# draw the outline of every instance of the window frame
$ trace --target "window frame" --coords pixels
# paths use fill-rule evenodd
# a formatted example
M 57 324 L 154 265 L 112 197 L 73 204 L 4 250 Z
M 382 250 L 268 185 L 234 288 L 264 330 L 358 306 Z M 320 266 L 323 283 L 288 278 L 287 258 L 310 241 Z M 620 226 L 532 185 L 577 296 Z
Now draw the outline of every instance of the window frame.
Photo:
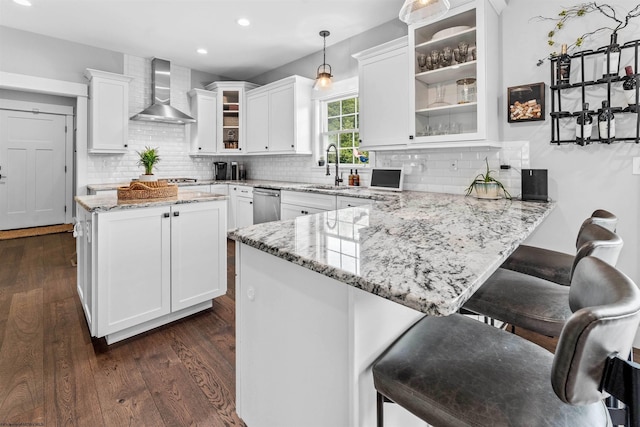
M 327 162 L 326 153 L 326 146 L 328 146 L 328 137 L 329 133 L 341 133 L 338 131 L 328 131 L 328 104 L 333 102 L 351 98 L 358 98 L 358 127 L 353 131 L 360 132 L 360 119 L 361 109 L 360 98 L 358 88 L 357 78 L 352 78 L 345 81 L 335 82 L 334 89 L 326 93 L 321 94 L 315 99 L 316 103 L 316 143 L 315 158 L 316 162 L 322 158 Z M 372 157 L 374 153 L 369 152 L 369 163 L 339 163 L 346 167 L 361 168 L 369 168 L 373 161 Z

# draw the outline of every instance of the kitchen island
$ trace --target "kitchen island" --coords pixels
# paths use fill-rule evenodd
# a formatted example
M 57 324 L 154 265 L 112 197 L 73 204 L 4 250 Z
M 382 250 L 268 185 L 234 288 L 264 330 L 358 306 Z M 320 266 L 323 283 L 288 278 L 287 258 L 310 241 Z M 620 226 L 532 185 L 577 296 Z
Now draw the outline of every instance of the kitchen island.
M 206 192 L 188 191 L 181 191 L 174 198 L 119 201 L 115 195 L 77 196 L 77 222 L 74 228 L 78 259 L 77 288 L 92 337 L 105 337 L 108 344 L 121 340 L 211 307 L 213 298 L 226 293 L 226 227 L 227 197 Z
M 548 216 L 554 204 L 499 200 L 492 201 L 447 194 L 405 192 L 389 195 L 370 206 L 350 208 L 301 217 L 292 220 L 256 225 L 231 232 L 230 237 L 236 240 L 237 411 L 250 427 L 273 426 L 327 426 L 346 427 L 375 425 L 375 394 L 370 368 L 377 356 L 409 326 L 424 315 L 448 315 L 457 311 L 510 254 Z M 412 417 L 403 418 L 402 411 L 391 409 L 384 414 L 398 418 L 398 426 L 423 425 Z

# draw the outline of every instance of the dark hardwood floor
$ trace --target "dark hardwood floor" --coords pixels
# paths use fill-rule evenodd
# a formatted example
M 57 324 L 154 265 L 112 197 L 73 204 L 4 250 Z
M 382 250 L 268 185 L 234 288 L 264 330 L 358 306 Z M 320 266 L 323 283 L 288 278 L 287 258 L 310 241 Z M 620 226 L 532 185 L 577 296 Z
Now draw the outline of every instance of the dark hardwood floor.
M 110 346 L 102 339 L 91 339 L 76 292 L 76 270 L 71 263 L 75 248 L 75 242 L 70 232 L 43 236 L 0 241 L 0 425 L 87 426 L 245 426 L 235 413 L 235 307 L 234 282 L 235 248 L 233 242 L 228 242 L 228 294 L 215 300 L 212 309 Z M 550 349 L 555 348 L 555 340 L 530 334 L 519 329 L 519 334 Z M 636 361 L 640 358 L 636 349 Z
M 235 343 L 234 246 L 232 241 L 228 246 L 229 266 L 228 295 L 215 299 L 213 308 L 169 325 L 109 346 L 101 339 L 91 339 L 76 292 L 76 268 L 70 263 L 76 247 L 71 232 L 42 236 L 0 241 L 0 425 L 157 426 L 245 426 L 235 413 Z

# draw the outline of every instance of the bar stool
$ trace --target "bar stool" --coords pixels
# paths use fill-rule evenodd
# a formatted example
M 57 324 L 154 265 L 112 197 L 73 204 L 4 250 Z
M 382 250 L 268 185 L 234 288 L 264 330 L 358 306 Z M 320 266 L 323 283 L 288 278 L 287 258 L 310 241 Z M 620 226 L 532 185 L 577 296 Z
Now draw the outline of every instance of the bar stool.
M 521 327 L 547 336 L 558 337 L 566 321 L 571 315 L 568 302 L 570 291 L 570 287 L 520 272 L 499 268 L 468 300 L 462 307 L 468 311 L 502 321 L 516 327 Z M 575 265 L 585 256 L 592 256 L 602 259 L 611 265 L 615 265 L 623 245 L 623 241 L 617 234 L 587 220 L 580 234 L 579 241 L 580 247 L 571 265 L 569 276 L 571 276 Z
M 629 405 L 628 415 L 630 425 L 639 426 L 637 389 L 640 385 L 640 366 L 617 356 L 629 354 L 640 320 L 640 290 L 629 278 L 605 262 L 595 257 L 585 257 L 576 267 L 571 286 L 570 305 L 574 312 L 562 330 L 555 355 L 518 336 L 458 314 L 445 317 L 425 316 L 402 335 L 373 364 L 374 385 L 378 394 L 378 427 L 383 427 L 383 403 L 386 398 L 400 405 L 429 424 L 439 427 L 482 426 L 533 426 L 582 427 L 611 425 L 611 418 L 602 400 L 610 393 Z
M 571 272 L 574 262 L 574 256 L 564 253 L 547 249 L 525 245 L 520 245 L 500 267 L 503 268 L 523 273 L 534 276 L 567 286 L 570 284 L 571 276 Z M 591 216 L 585 220 L 581 226 L 576 239 L 576 251 L 580 248 L 585 240 L 582 235 L 585 226 L 591 223 L 599 225 L 613 232 L 617 231 L 616 230 L 618 219 L 615 215 L 605 210 L 598 209 L 594 211 Z

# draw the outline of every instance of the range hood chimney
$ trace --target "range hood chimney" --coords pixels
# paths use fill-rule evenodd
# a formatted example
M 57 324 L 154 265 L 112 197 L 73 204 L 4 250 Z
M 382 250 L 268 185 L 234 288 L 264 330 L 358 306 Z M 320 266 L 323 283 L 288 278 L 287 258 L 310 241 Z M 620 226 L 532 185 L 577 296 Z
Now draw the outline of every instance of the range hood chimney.
M 132 120 L 148 121 L 157 122 L 179 124 L 193 123 L 197 121 L 170 105 L 170 61 L 154 58 L 151 63 L 152 67 L 152 105 L 130 118 Z

